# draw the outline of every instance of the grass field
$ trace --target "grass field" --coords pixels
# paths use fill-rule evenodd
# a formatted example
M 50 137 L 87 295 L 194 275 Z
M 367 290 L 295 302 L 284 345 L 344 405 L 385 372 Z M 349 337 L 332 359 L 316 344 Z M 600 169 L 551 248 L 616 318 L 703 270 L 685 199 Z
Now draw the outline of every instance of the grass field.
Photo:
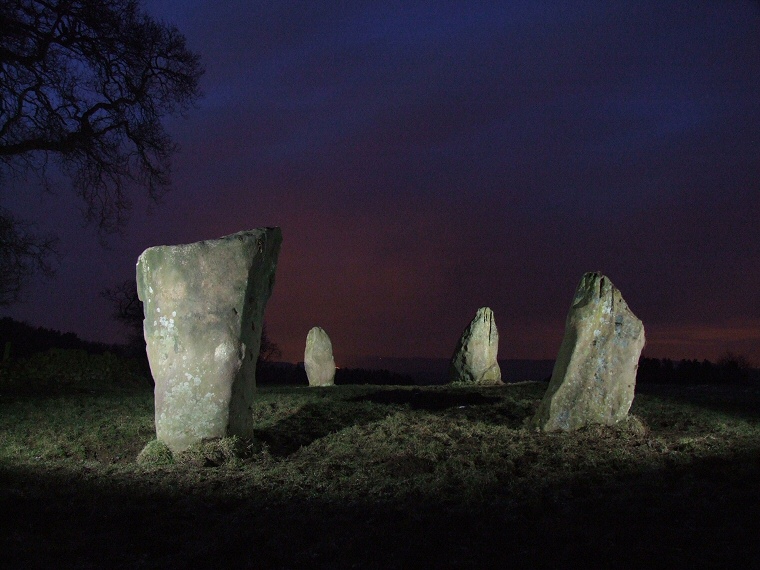
M 578 561 L 590 568 L 627 567 L 701 568 L 760 566 L 760 387 L 639 387 L 629 423 L 614 427 L 595 427 L 568 434 L 541 434 L 524 428 L 547 384 L 523 383 L 494 388 L 341 386 L 330 388 L 260 388 L 255 409 L 256 441 L 248 447 L 231 440 L 201 446 L 169 461 L 136 462 L 139 452 L 154 437 L 152 393 L 144 382 L 82 374 L 64 381 L 0 381 L 0 565 L 17 568 L 203 568 L 428 568 L 555 567 Z

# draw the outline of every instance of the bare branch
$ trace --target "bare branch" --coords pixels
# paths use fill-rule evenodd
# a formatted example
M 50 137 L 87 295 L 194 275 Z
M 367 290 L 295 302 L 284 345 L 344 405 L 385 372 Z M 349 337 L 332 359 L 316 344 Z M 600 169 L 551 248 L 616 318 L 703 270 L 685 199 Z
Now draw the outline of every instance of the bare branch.
M 161 120 L 165 115 L 185 110 L 199 97 L 198 82 L 202 72 L 198 55 L 186 49 L 184 37 L 174 27 L 157 23 L 141 11 L 136 0 L 9 0 L 0 5 L 0 160 L 7 165 L 14 161 L 19 168 L 28 163 L 28 155 L 37 153 L 50 154 L 69 172 L 77 194 L 87 201 L 86 210 L 104 232 L 116 230 L 126 218 L 129 201 L 120 197 L 136 186 L 144 186 L 152 198 L 160 197 L 170 183 L 170 157 L 176 148 L 164 130 Z
M 16 220 L 11 214 L 4 209 L 0 209 L 0 268 L 0 306 L 4 306 L 19 300 L 25 281 L 34 273 L 38 271 L 48 276 L 52 275 L 53 271 L 50 259 L 59 255 L 56 249 L 57 239 L 52 235 L 37 235 L 30 224 Z
M 158 200 L 170 184 L 170 158 L 176 148 L 162 125 L 163 117 L 187 110 L 199 96 L 198 82 L 203 72 L 198 55 L 187 49 L 184 36 L 174 27 L 153 20 L 139 8 L 138 0 L 5 0 L 0 3 L 0 176 L 4 169 L 15 176 L 40 173 L 37 166 L 53 159 L 69 176 L 75 193 L 83 200 L 85 219 L 96 224 L 102 233 L 119 231 L 127 221 L 132 202 L 128 196 L 139 187 L 153 200 Z M 50 270 L 47 262 L 55 244 L 49 237 L 37 237 L 29 227 L 0 209 L 0 305 L 16 299 L 23 280 L 34 270 Z

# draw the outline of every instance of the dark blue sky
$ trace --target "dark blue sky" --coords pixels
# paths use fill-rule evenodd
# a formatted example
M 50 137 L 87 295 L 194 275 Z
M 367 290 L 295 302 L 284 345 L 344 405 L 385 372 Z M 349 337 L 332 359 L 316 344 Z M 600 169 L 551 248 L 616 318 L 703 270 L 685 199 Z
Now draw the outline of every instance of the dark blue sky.
M 288 360 L 301 360 L 307 330 L 317 324 L 331 334 L 339 366 L 361 355 L 450 357 L 459 335 L 481 305 L 493 307 L 501 336 L 501 358 L 554 358 L 574 290 L 584 271 L 601 270 L 612 279 L 646 327 L 648 356 L 716 358 L 728 349 L 746 354 L 760 365 L 760 3 L 751 1 L 419 2 L 155 1 L 145 4 L 150 14 L 176 24 L 205 63 L 204 97 L 185 119 L 170 119 L 168 128 L 182 148 L 174 160 L 174 190 L 149 215 L 139 195 L 127 234 L 101 249 L 92 229 L 83 228 L 70 194 L 42 195 L 22 182 L 2 203 L 62 234 L 65 257 L 55 280 L 33 284 L 25 302 L 8 313 L 36 324 L 77 332 L 87 339 L 118 340 L 121 333 L 97 292 L 133 275 L 136 258 L 147 246 L 197 241 L 259 226 L 280 225 L 285 235 L 275 289 L 266 316 L 270 333 Z

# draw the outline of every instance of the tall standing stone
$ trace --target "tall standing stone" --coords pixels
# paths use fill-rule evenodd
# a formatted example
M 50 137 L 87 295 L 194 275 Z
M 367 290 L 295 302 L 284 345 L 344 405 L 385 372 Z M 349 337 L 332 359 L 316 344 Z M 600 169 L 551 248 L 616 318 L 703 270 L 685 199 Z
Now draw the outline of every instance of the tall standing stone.
M 533 425 L 545 431 L 573 430 L 589 424 L 612 425 L 625 418 L 633 401 L 638 361 L 645 342 L 643 323 L 631 312 L 619 291 L 608 278 L 599 273 L 585 273 L 577 289 L 567 318 L 565 333 L 548 388 L 533 419 Z
M 144 332 L 151 371 L 155 381 L 155 418 L 157 438 L 176 453 L 203 439 L 235 435 L 252 438 L 253 430 L 252 408 L 256 364 L 259 352 L 264 310 L 274 284 L 276 265 L 282 239 L 280 227 L 244 231 L 218 239 L 183 245 L 150 247 L 141 254 L 137 263 L 138 294 L 144 305 Z
M 326 332 L 320 327 L 313 327 L 307 335 L 304 359 L 304 364 L 308 380 L 309 386 L 333 386 L 336 368 L 333 355 L 332 346 L 330 339 Z
M 493 312 L 489 307 L 483 307 L 478 310 L 475 317 L 462 334 L 451 361 L 449 376 L 449 382 L 464 382 L 482 385 L 502 385 L 501 372 L 497 360 L 499 338 Z

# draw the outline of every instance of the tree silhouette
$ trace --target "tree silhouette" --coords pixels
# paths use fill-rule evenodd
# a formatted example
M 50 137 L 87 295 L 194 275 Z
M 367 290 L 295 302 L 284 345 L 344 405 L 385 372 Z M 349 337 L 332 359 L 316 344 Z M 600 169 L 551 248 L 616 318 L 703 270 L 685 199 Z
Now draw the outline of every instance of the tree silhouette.
M 173 26 L 157 22 L 141 10 L 136 0 L 5 0 L 0 3 L 0 174 L 22 176 L 41 173 L 43 181 L 49 164 L 55 164 L 69 178 L 76 193 L 83 201 L 85 218 L 104 232 L 116 231 L 125 224 L 131 207 L 130 192 L 134 186 L 144 188 L 150 198 L 157 201 L 169 185 L 170 157 L 176 148 L 162 125 L 162 117 L 185 112 L 199 96 L 198 83 L 203 72 L 198 55 L 187 49 L 184 36 Z M 32 267 L 45 257 L 50 242 L 33 234 L 18 231 L 21 227 L 10 218 L 10 232 L 31 239 L 31 248 L 16 248 L 12 254 L 27 260 L 25 267 Z M 10 239 L 1 244 L 5 249 L 24 240 Z M 26 275 L 16 267 L 14 285 Z M 14 267 L 2 266 L 0 271 L 14 271 Z M 9 254 L 1 253 L 3 263 Z M 0 214 L 7 221 L 7 211 Z
M 281 355 L 281 351 L 278 345 L 273 341 L 271 339 L 268 334 L 266 322 L 263 322 L 259 354 L 259 362 L 271 362 L 280 357 Z
M 52 268 L 49 262 L 50 256 L 56 254 L 56 237 L 49 235 L 39 235 L 34 232 L 30 224 L 16 220 L 10 212 L 0 208 L 0 306 L 6 306 L 18 300 L 25 280 L 36 271 L 40 271 L 44 274 L 52 274 Z
M 119 322 L 136 333 L 142 336 L 142 332 L 144 315 L 143 303 L 138 296 L 136 280 L 126 280 L 118 284 L 113 288 L 106 289 L 101 292 L 101 296 L 107 300 L 112 308 L 112 316 Z

